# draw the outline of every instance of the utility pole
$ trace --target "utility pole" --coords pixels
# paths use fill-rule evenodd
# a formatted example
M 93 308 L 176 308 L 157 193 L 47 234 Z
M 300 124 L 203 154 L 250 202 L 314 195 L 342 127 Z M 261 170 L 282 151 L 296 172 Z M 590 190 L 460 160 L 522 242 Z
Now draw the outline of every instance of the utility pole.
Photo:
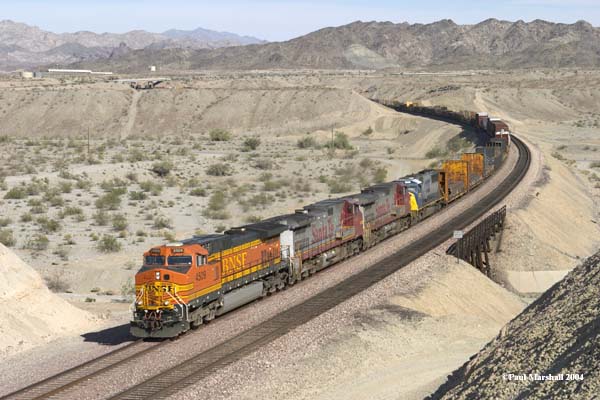
M 334 150 L 334 126 L 332 126 L 331 131 L 331 151 L 333 154 Z

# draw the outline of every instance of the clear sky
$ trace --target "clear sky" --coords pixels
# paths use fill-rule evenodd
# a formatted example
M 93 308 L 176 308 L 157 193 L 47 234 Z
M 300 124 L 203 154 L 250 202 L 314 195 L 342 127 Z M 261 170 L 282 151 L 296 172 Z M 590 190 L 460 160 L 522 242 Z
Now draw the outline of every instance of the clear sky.
M 56 32 L 71 32 L 81 30 L 90 30 L 96 32 L 124 32 L 135 29 L 159 32 L 172 28 L 185 29 L 204 28 L 254 36 L 272 41 L 289 39 L 324 27 L 341 25 L 357 20 L 369 21 L 416 22 L 426 23 L 449 17 L 457 23 L 476 23 L 491 17 L 514 21 L 521 19 L 527 21 L 542 19 L 558 22 L 572 23 L 582 19 L 600 27 L 600 0 L 497 0 L 493 1 L 451 0 L 351 0 L 347 1 L 335 0 L 258 0 L 252 1 L 230 0 L 172 0 L 168 1 L 146 0 L 0 0 L 0 19 L 8 19 L 34 25 Z

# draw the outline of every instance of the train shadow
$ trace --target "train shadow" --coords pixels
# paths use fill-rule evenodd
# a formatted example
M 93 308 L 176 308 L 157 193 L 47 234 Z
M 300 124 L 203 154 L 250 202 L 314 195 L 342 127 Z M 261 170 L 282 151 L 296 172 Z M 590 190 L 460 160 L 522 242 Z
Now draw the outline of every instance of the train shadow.
M 118 345 L 127 342 L 132 342 L 137 339 L 131 335 L 129 331 L 130 325 L 128 324 L 124 324 L 118 326 L 112 327 L 99 331 L 95 332 L 91 332 L 80 335 L 83 337 L 85 342 L 94 342 L 103 345 Z

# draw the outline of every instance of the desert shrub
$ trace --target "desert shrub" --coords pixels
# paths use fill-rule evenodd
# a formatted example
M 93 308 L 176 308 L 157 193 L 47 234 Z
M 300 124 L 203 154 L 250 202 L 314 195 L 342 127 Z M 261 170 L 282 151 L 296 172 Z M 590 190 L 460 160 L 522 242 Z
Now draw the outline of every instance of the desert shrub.
M 331 142 L 327 143 L 327 147 L 331 148 L 332 144 L 334 149 L 348 150 L 352 150 L 353 146 L 351 145 L 348 137 L 345 133 L 341 132 L 336 132 L 334 137 L 333 142 Z
M 133 281 L 133 279 L 129 278 L 121 287 L 121 295 L 124 297 L 130 297 L 135 295 L 135 285 Z
M 275 198 L 269 194 L 264 193 L 260 193 L 249 198 L 246 202 L 249 206 L 256 208 L 256 207 L 265 208 L 274 202 Z
M 223 163 L 217 163 L 209 166 L 206 170 L 206 174 L 212 176 L 227 176 L 232 175 L 233 171 L 232 167 L 230 165 Z
M 376 169 L 373 174 L 373 179 L 375 183 L 381 183 L 385 181 L 387 176 L 387 172 L 386 168 L 381 167 Z
M 204 197 L 208 196 L 207 195 L 207 193 L 205 189 L 203 188 L 195 188 L 191 190 L 189 194 L 193 196 Z
M 64 205 L 64 199 L 63 199 L 58 191 L 53 189 L 46 192 L 44 196 L 44 201 L 46 201 L 50 206 L 55 207 L 59 207 Z
M 77 180 L 75 185 L 77 189 L 85 190 L 89 190 L 91 188 L 92 184 L 89 180 L 83 179 L 77 179 Z
M 246 223 L 256 223 L 261 221 L 263 219 L 259 216 L 251 215 L 249 215 L 245 217 L 244 220 Z
M 98 210 L 92 217 L 97 225 L 102 226 L 104 226 L 108 224 L 109 217 L 107 213 L 106 212 L 102 210 Z
M 124 194 L 126 190 L 125 188 L 127 187 L 127 182 L 119 178 L 114 178 L 109 180 L 105 180 L 101 182 L 100 186 L 104 191 L 109 192 L 120 192 L 120 194 Z
M 34 196 L 40 194 L 42 190 L 43 189 L 47 190 L 47 185 L 38 181 L 33 181 L 26 185 L 24 188 L 25 191 L 27 196 Z
M 176 239 L 175 235 L 171 232 L 167 230 L 166 230 L 162 232 L 163 237 L 166 241 L 170 242 L 174 242 Z
M 249 151 L 256 150 L 259 146 L 261 143 L 260 139 L 256 137 L 251 137 L 246 139 L 245 139 L 243 143 L 243 147 L 242 151 Z
M 264 172 L 259 175 L 259 181 L 264 182 L 271 180 L 273 178 L 273 174 L 269 172 Z
M 221 129 L 214 129 L 209 132 L 209 136 L 211 141 L 227 141 L 231 140 L 231 133 L 225 130 Z
M 160 183 L 149 180 L 146 181 L 144 181 L 139 184 L 141 189 L 145 192 L 149 192 L 153 196 L 159 196 L 163 189 L 163 187 Z
M 5 194 L 4 199 L 16 199 L 16 200 L 20 199 L 24 199 L 27 195 L 25 188 L 21 187 L 13 187 Z
M 83 215 L 83 211 L 80 207 L 72 206 L 66 206 L 59 214 L 60 218 L 63 218 L 67 216 L 76 216 Z
M 359 162 L 359 166 L 363 169 L 368 169 L 372 167 L 374 163 L 373 160 L 372 160 L 368 158 L 364 158 Z
M 97 248 L 100 252 L 109 253 L 113 252 L 117 252 L 121 250 L 121 244 L 119 243 L 117 238 L 113 236 L 108 234 L 104 234 L 100 239 L 97 244 Z
M 76 244 L 75 240 L 74 240 L 72 235 L 70 234 L 65 234 L 63 237 L 64 244 L 68 245 L 72 245 Z
M 146 237 L 147 235 L 147 233 L 145 231 L 141 230 L 137 230 L 136 232 L 136 236 L 141 237 Z
M 301 149 L 316 148 L 320 147 L 319 146 L 316 140 L 311 136 L 307 136 L 303 138 L 302 138 L 297 141 L 297 147 Z
M 459 135 L 455 135 L 457 136 L 452 137 L 447 143 L 446 147 L 448 151 L 453 152 L 455 153 L 460 151 L 461 150 L 469 147 L 469 142 L 464 138 Z
M 431 159 L 435 158 L 439 158 L 443 157 L 447 155 L 447 153 L 440 148 L 436 146 L 428 151 L 425 155 L 426 158 Z
M 595 161 L 590 164 L 590 168 L 600 168 L 600 161 Z
M 151 168 L 151 171 L 156 174 L 160 177 L 165 177 L 170 174 L 174 167 L 172 163 L 168 160 L 165 160 L 154 163 Z
M 133 148 L 135 149 L 130 149 L 127 159 L 130 162 L 138 162 L 143 161 L 147 159 L 147 155 L 142 150 Z
M 115 214 L 112 218 L 112 223 L 113 229 L 117 231 L 121 231 L 125 230 L 128 226 L 128 222 L 126 217 L 124 215 L 120 214 Z
M 253 167 L 262 170 L 269 170 L 273 168 L 274 164 L 272 160 L 264 158 L 262 158 L 257 160 L 253 163 Z
M 352 186 L 349 182 L 335 179 L 330 179 L 328 182 L 329 189 L 330 193 L 343 193 L 348 192 L 352 190 Z
M 132 191 L 130 192 L 129 193 L 129 199 L 133 201 L 139 201 L 147 199 L 147 195 L 145 192 L 141 191 Z
M 370 136 L 373 132 L 373 130 L 371 126 L 370 125 L 367 129 L 362 132 L 362 135 L 365 136 Z
M 110 192 L 105 194 L 96 200 L 95 204 L 97 209 L 104 210 L 116 210 L 120 207 L 121 203 L 121 196 L 122 192 L 118 189 L 114 189 Z
M 16 240 L 13 235 L 13 231 L 8 229 L 0 229 L 0 241 L 3 245 L 8 247 L 12 247 L 16 245 Z
M 275 191 L 279 189 L 286 184 L 285 183 L 285 182 L 280 180 L 276 181 L 268 180 L 263 183 L 263 190 L 266 191 Z
M 66 281 L 64 277 L 64 271 L 54 271 L 51 275 L 45 278 L 46 284 L 49 289 L 53 292 L 65 292 L 69 290 L 69 286 Z
M 59 247 L 53 251 L 53 254 L 59 257 L 61 260 L 66 261 L 69 259 L 69 249 L 64 247 Z
M 156 229 L 160 229 L 171 228 L 172 226 L 170 219 L 165 216 L 158 216 L 154 219 L 153 226 Z
M 51 233 L 59 231 L 61 227 L 60 223 L 56 220 L 47 218 L 48 217 L 41 217 L 37 218 L 36 223 L 39 225 L 43 232 L 47 233 Z
M 29 239 L 25 246 L 25 248 L 33 250 L 41 251 L 47 249 L 49 245 L 49 240 L 45 235 L 41 234 L 35 234 L 34 236 Z
M 551 155 L 558 160 L 563 161 L 567 159 L 560 153 L 558 152 L 553 152 Z
M 128 172 L 125 177 L 130 181 L 136 183 L 138 182 L 138 178 L 137 174 L 133 172 Z
M 96 299 L 94 298 L 86 297 L 85 300 L 86 303 L 89 303 L 96 302 Z
M 61 181 L 59 184 L 59 188 L 62 193 L 71 193 L 73 186 L 74 185 L 70 182 L 66 181 Z
M 12 220 L 10 218 L 6 217 L 1 217 L 0 220 L 0 227 L 5 227 L 12 223 Z
M 204 215 L 210 218 L 215 219 L 228 219 L 230 214 L 226 211 L 227 203 L 227 198 L 226 194 L 222 191 L 215 191 L 211 196 L 209 200 L 208 205 L 204 212 Z
M 23 223 L 30 222 L 33 220 L 33 216 L 31 212 L 27 212 L 23 214 L 22 214 L 20 218 L 20 222 L 25 222 Z

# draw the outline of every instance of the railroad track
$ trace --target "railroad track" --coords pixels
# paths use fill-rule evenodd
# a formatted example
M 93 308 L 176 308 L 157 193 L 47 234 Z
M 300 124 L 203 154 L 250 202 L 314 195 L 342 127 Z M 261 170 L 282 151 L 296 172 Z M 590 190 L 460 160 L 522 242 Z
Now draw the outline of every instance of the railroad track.
M 168 343 L 168 341 L 158 342 L 145 342 L 142 340 L 137 340 L 118 349 L 84 363 L 76 366 L 0 398 L 0 400 L 33 400 L 55 398 L 60 398 L 59 394 L 66 390 L 99 375 L 124 364 L 153 350 L 157 347 Z
M 454 229 L 463 229 L 479 218 L 496 205 L 517 186 L 526 174 L 531 162 L 531 153 L 522 141 L 513 136 L 513 142 L 519 152 L 519 157 L 515 167 L 503 182 L 496 187 L 477 204 L 454 218 L 433 233 L 402 248 L 392 255 L 376 263 L 359 273 L 350 277 L 331 288 L 277 315 L 261 324 L 238 335 L 155 376 L 112 397 L 111 399 L 127 400 L 164 399 L 174 394 L 208 376 L 217 370 L 235 362 L 256 351 L 266 344 L 280 337 L 317 316 L 327 311 L 385 278 L 449 239 Z

